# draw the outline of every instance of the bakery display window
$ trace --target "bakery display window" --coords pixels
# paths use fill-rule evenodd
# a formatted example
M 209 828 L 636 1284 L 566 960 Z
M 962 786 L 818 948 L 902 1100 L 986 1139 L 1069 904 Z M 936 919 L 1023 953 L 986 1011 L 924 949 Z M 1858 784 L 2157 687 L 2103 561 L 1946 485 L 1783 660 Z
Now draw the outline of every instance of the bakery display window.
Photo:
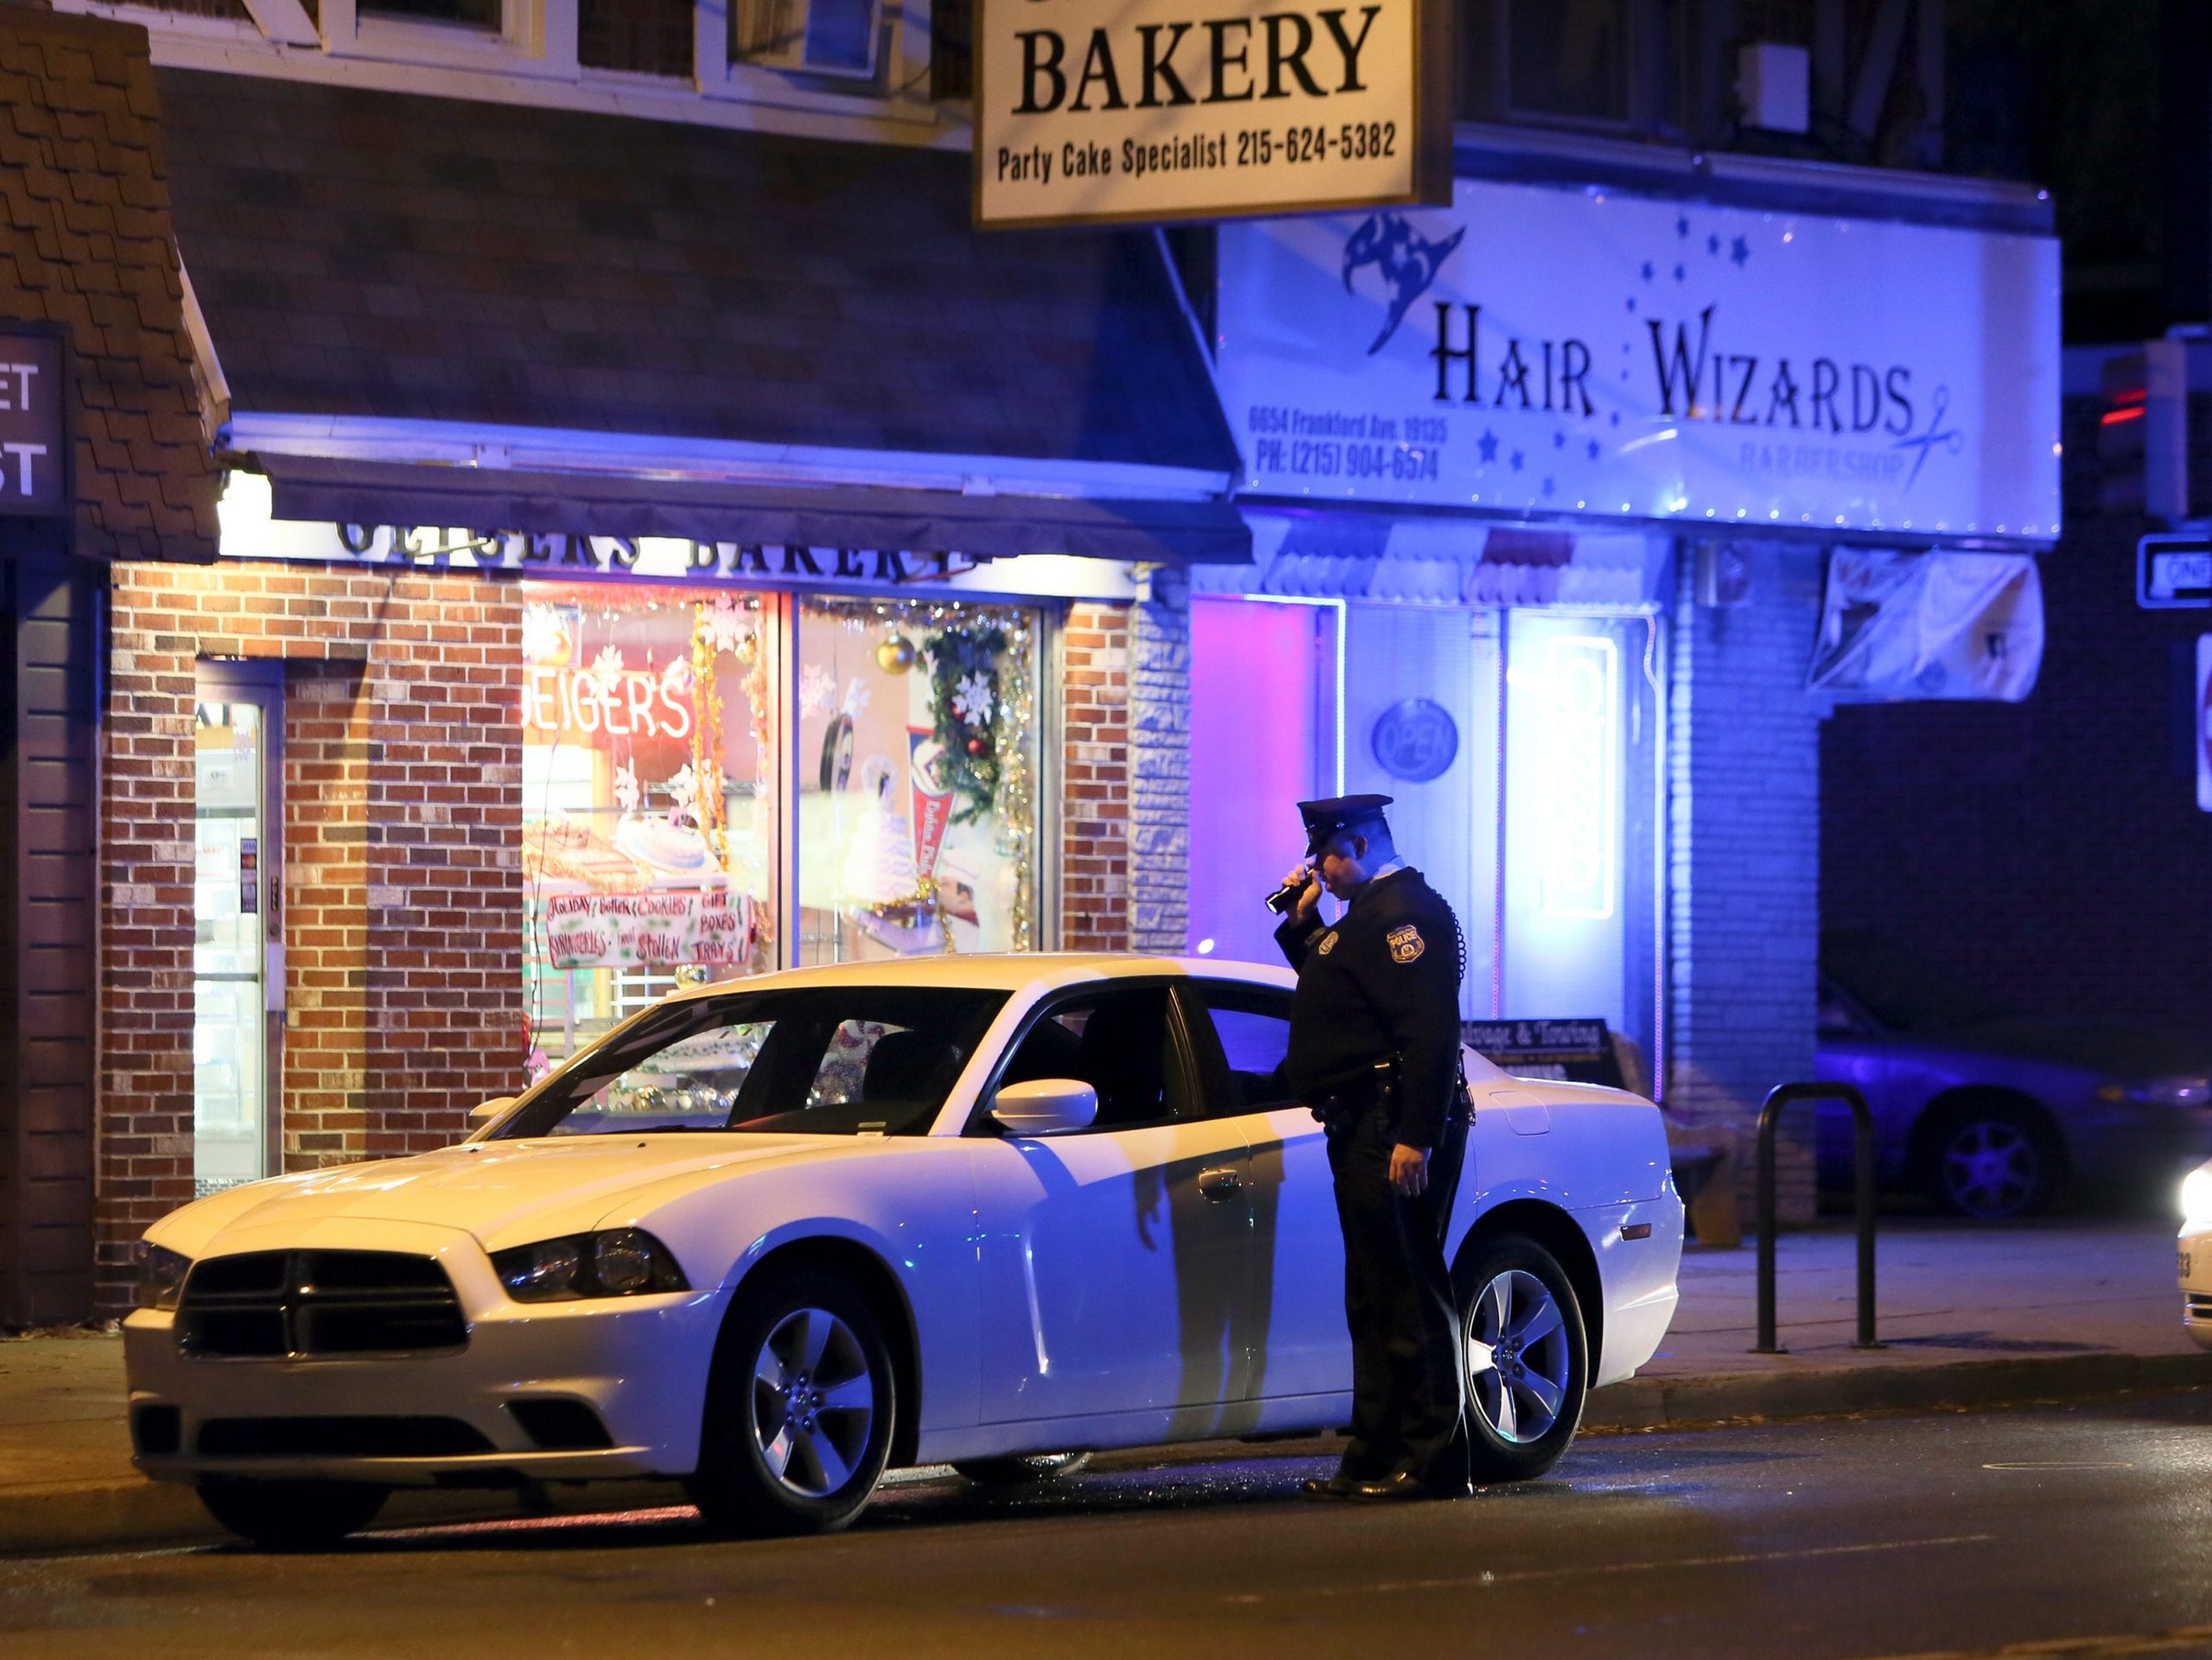
M 947 601 L 808 598 L 798 603 L 796 747 L 798 916 L 795 960 L 803 964 L 956 951 L 1024 951 L 1036 946 L 1038 614 L 1027 607 Z
M 775 601 L 756 594 L 617 586 L 527 584 L 523 626 L 523 858 L 526 997 L 534 1070 L 551 1065 L 646 1002 L 680 985 L 740 977 L 775 965 L 776 761 L 771 675 Z

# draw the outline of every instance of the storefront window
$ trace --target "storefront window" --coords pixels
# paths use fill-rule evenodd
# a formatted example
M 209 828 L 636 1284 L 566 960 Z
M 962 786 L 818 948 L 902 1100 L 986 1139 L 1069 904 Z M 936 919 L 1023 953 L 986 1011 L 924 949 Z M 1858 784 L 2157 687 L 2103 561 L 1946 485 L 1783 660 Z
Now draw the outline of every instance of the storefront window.
M 806 964 L 955 951 L 1027 950 L 1036 945 L 1036 616 L 1025 607 L 925 601 L 823 600 L 802 601 L 798 619 L 798 962 Z
M 771 684 L 773 604 L 759 595 L 590 585 L 529 584 L 524 622 L 523 769 L 526 992 L 536 1068 L 561 1059 L 636 1008 L 681 984 L 740 977 L 774 966 L 775 760 Z

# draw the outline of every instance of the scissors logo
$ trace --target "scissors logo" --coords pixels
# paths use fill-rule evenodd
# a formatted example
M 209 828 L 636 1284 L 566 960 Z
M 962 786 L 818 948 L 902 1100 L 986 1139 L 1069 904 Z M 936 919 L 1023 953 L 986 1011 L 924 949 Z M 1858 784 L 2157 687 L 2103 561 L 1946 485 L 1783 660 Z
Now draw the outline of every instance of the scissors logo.
M 1960 429 L 1943 427 L 1949 403 L 1947 385 L 1939 385 L 1936 390 L 1927 430 L 1916 435 L 1910 434 L 1895 441 L 1894 447 L 1916 452 L 1913 465 L 1904 488 L 1909 492 L 1931 451 L 1940 448 L 1947 453 L 1956 455 L 1963 449 L 1964 437 Z

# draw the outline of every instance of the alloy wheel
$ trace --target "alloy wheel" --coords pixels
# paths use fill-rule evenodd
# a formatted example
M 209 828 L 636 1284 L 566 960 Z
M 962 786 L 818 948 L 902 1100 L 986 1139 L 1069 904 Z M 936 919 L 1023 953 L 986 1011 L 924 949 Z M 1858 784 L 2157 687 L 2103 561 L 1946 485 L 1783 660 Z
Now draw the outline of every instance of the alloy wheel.
M 2042 1157 L 2031 1135 L 2018 1124 L 2002 1118 L 1972 1121 L 1961 1126 L 1948 1142 L 1943 1152 L 1942 1178 L 1946 1198 L 1963 1214 L 1986 1220 L 2013 1216 L 2027 1207 L 2037 1193 L 2042 1173 Z
M 865 1349 L 850 1325 L 827 1309 L 808 1307 L 791 1310 L 772 1328 L 755 1361 L 751 1394 L 752 1431 L 764 1467 L 790 1493 L 808 1499 L 824 1499 L 848 1485 L 868 1448 L 874 1416 L 876 1389 Z
M 1564 1318 L 1556 1299 L 1540 1279 L 1522 1269 L 1506 1269 L 1480 1289 L 1468 1307 L 1464 1331 L 1469 1399 L 1491 1428 L 1503 1441 L 1524 1444 L 1539 1441 L 1554 1428 L 1566 1402 L 1573 1359 Z

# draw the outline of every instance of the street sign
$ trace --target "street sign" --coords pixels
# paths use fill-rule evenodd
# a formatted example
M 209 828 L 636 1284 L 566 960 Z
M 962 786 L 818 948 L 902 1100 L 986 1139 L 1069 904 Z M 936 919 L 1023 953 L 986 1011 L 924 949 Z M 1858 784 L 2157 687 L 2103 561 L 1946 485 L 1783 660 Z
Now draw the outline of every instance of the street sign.
M 2138 601 L 2142 608 L 2212 607 L 2212 537 L 2176 534 L 2145 536 L 2138 544 Z
M 69 454 L 67 425 L 66 337 L 59 329 L 29 323 L 0 324 L 0 517 L 59 518 L 72 512 L 68 479 Z

